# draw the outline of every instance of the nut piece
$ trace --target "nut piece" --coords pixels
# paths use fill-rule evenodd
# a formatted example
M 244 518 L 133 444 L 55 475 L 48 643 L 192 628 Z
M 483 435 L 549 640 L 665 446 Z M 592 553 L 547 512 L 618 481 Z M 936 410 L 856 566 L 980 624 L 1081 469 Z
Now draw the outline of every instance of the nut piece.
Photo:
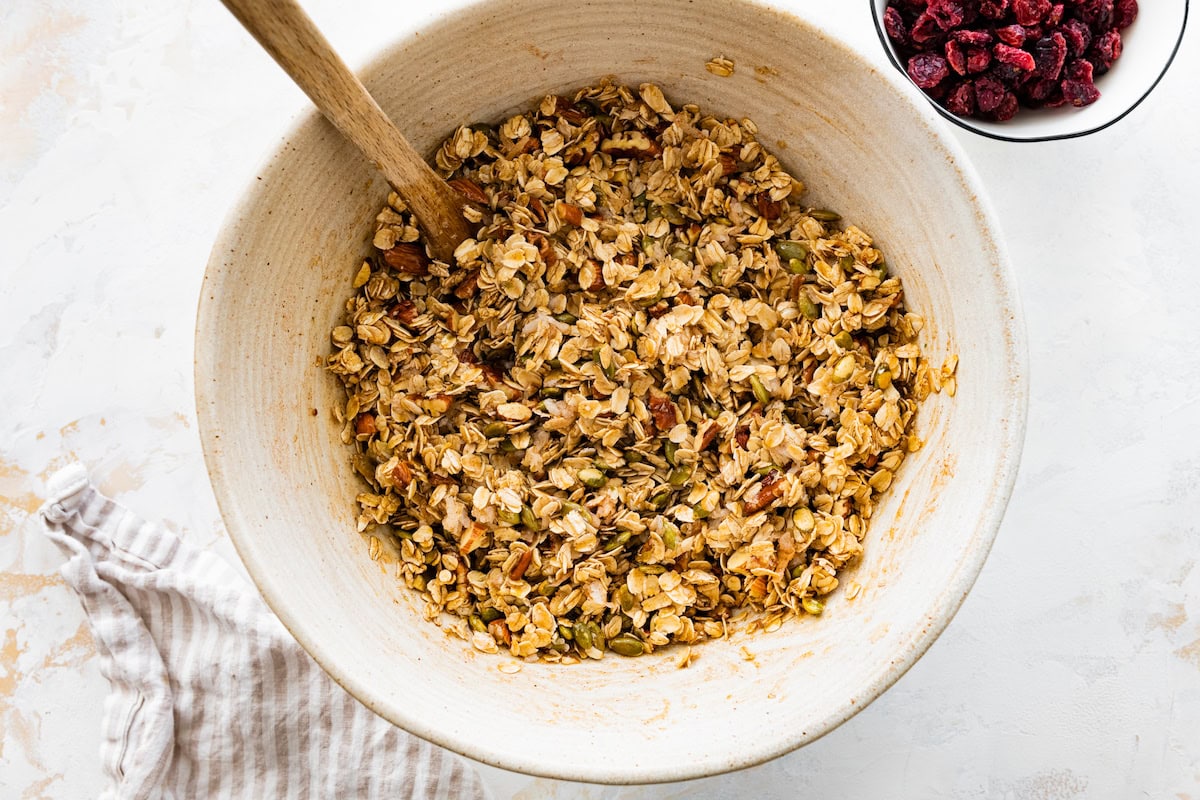
M 782 475 L 776 470 L 771 470 L 763 479 L 754 498 L 746 501 L 744 505 L 744 513 L 748 515 L 756 513 L 770 505 L 782 495 L 783 487 Z
M 469 179 L 461 178 L 449 180 L 448 184 L 469 201 L 485 206 L 489 205 L 489 200 L 486 194 L 479 185 Z
M 563 221 L 571 225 L 578 226 L 582 224 L 583 216 L 581 208 L 569 203 L 561 202 L 557 204 L 557 210 L 558 214 Z
M 660 432 L 668 432 L 678 421 L 678 413 L 674 404 L 666 394 L 656 389 L 650 388 L 648 406 L 653 417 L 657 428 Z
M 660 155 L 662 151 L 660 146 L 643 132 L 634 130 L 617 133 L 601 142 L 600 147 L 601 152 L 617 157 L 624 157 L 635 158 L 644 160 L 654 158 Z
M 735 62 L 722 56 L 718 56 L 706 62 L 705 67 L 709 72 L 719 77 L 728 77 L 734 74 L 735 68 Z
M 384 262 L 401 274 L 417 276 L 423 276 L 428 274 L 429 259 L 420 245 L 408 243 L 398 244 L 382 253 Z

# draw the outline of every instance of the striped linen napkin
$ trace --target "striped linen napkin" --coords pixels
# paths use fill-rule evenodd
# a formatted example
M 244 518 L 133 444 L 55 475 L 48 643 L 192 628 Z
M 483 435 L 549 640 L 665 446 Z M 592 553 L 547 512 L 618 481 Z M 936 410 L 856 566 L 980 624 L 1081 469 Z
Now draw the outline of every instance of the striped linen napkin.
M 111 691 L 105 702 L 101 758 L 111 782 L 100 798 L 485 798 L 487 794 L 476 771 L 463 760 L 384 721 L 340 688 L 298 645 L 249 584 L 220 558 L 193 548 L 159 524 L 148 523 L 101 494 L 90 483 L 84 467 L 76 464 L 59 471 L 48 483 L 48 499 L 40 512 L 48 535 L 69 557 L 61 572 L 84 606 Z

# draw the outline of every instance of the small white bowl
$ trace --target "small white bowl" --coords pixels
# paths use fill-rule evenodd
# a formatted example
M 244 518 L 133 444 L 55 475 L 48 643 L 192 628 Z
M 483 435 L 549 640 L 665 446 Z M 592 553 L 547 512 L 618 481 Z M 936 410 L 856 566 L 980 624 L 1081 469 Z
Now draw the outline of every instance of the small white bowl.
M 1122 31 L 1123 52 L 1108 73 L 1097 77 L 1095 83 L 1102 96 L 1094 104 L 1081 108 L 1066 106 L 1050 109 L 1021 109 L 1012 120 L 997 122 L 956 116 L 912 84 L 944 118 L 965 129 L 993 139 L 1017 142 L 1049 141 L 1084 136 L 1110 126 L 1125 117 L 1153 91 L 1170 66 L 1179 48 L 1187 23 L 1189 0 L 1142 0 L 1138 16 L 1134 24 Z M 882 19 L 889 0 L 869 0 L 877 32 L 889 60 L 911 82 L 905 67 L 883 27 Z
M 205 459 L 228 532 L 266 600 L 295 637 L 338 682 L 375 712 L 421 737 L 495 766 L 557 778 L 612 783 L 675 781 L 748 767 L 813 741 L 862 709 L 911 667 L 952 618 L 985 561 L 1010 494 L 1023 442 L 1027 381 L 1024 330 L 1014 283 L 980 182 L 950 130 L 902 79 L 801 20 L 753 3 L 724 0 L 489 0 L 448 15 L 388 51 L 363 73 L 366 84 L 420 152 L 428 154 L 460 123 L 498 120 L 541 99 L 613 75 L 627 84 L 656 81 L 674 102 L 691 101 L 718 115 L 753 118 L 763 143 L 810 186 L 808 202 L 842 211 L 847 221 L 872 233 L 903 281 L 909 308 L 926 316 L 921 345 L 933 364 L 960 355 L 957 396 L 932 395 L 920 410 L 915 431 L 927 444 L 904 463 L 869 524 L 862 563 L 844 578 L 864 587 L 852 601 L 839 589 L 821 617 L 789 621 L 770 635 L 735 634 L 697 646 L 699 660 L 687 670 L 676 668 L 677 647 L 632 660 L 614 656 L 573 666 L 526 663 L 512 675 L 512 658 L 483 655 L 422 619 L 420 599 L 397 583 L 396 566 L 369 561 L 367 542 L 355 532 L 355 495 L 363 490 L 330 410 L 345 401 L 337 381 L 321 367 L 389 189 L 373 168 L 315 112 L 307 115 L 266 163 L 224 225 L 204 275 L 196 338 L 196 395 Z M 713 76 L 704 63 L 721 54 L 737 62 L 732 77 Z

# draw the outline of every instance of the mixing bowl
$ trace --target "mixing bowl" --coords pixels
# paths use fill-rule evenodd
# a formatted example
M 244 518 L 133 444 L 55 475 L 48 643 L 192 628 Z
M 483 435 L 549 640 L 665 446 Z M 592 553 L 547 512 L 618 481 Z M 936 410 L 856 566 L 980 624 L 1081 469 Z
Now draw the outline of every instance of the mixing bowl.
M 550 93 L 562 93 L 610 74 L 629 84 L 656 81 L 674 102 L 689 101 L 722 115 L 753 118 L 764 142 L 811 187 L 806 202 L 842 211 L 847 221 L 873 233 L 905 285 L 908 305 L 927 318 L 921 345 L 934 364 L 955 353 L 961 357 L 957 396 L 935 395 L 922 407 L 916 429 L 927 445 L 906 462 L 871 524 L 861 563 L 846 577 L 864 587 L 853 600 L 835 592 L 824 615 L 791 621 L 770 635 L 736 634 L 697 647 L 698 661 L 681 671 L 670 648 L 639 659 L 607 658 L 574 666 L 525 663 L 514 673 L 499 670 L 512 659 L 481 654 L 421 618 L 421 602 L 396 582 L 394 565 L 368 559 L 368 540 L 354 531 L 355 494 L 362 490 L 331 412 L 343 400 L 336 381 L 321 365 L 388 189 L 383 180 L 315 111 L 299 122 L 254 179 L 225 224 L 208 264 L 199 309 L 196 352 L 197 404 L 206 461 L 228 532 L 266 600 L 303 646 L 343 686 L 376 712 L 417 735 L 486 763 L 544 776 L 613 783 L 679 780 L 746 767 L 809 743 L 855 714 L 901 676 L 931 644 L 958 608 L 985 560 L 1011 490 L 1023 439 L 1027 363 L 1019 306 L 995 224 L 979 183 L 941 119 L 889 66 L 877 66 L 808 23 L 759 5 L 721 0 L 611 0 L 565 4 L 548 0 L 489 0 L 449 16 L 398 43 L 362 73 L 367 85 L 420 151 L 429 154 L 458 124 L 499 119 Z M 721 54 L 737 63 L 729 78 L 707 72 L 705 62 Z

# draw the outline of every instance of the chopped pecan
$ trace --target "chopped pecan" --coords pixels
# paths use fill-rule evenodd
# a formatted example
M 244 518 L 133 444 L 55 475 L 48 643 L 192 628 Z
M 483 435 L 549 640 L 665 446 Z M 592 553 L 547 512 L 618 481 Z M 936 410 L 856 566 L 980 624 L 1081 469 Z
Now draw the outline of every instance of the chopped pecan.
M 530 136 L 525 136 L 508 146 L 505 151 L 506 158 L 513 159 L 524 153 L 529 153 L 538 148 L 539 141 L 536 137 Z
M 384 261 L 391 267 L 402 274 L 421 276 L 428 274 L 429 259 L 420 245 L 409 243 L 402 243 L 382 252 Z
M 464 364 L 478 364 L 479 360 L 473 349 L 469 347 L 467 347 L 457 353 L 458 360 Z
M 563 221 L 574 226 L 578 226 L 582 224 L 583 216 L 581 208 L 575 205 L 567 203 L 558 203 L 557 208 L 558 214 Z
M 869 469 L 874 468 L 878 461 L 878 455 L 872 452 L 865 460 L 865 466 Z
M 544 223 L 547 217 L 546 210 L 541 201 L 537 198 L 531 198 L 529 201 L 529 208 L 533 213 L 536 220 L 540 223 Z
M 356 418 L 355 423 L 355 427 L 357 435 L 374 435 L 377 431 L 375 416 L 369 413 L 360 413 Z
M 724 176 L 730 175 L 737 171 L 737 162 L 732 155 L 721 153 L 718 158 Z
M 594 276 L 592 280 L 585 290 L 591 292 L 598 292 L 606 287 L 606 283 L 603 274 L 602 266 L 596 261 L 592 259 L 588 259 L 586 263 L 592 267 Z
M 649 391 L 648 405 L 658 430 L 665 433 L 677 424 L 678 418 L 678 413 L 674 404 L 666 394 L 652 387 Z
M 743 449 L 747 448 L 750 432 L 749 426 L 745 425 L 736 428 L 735 433 L 735 441 L 737 445 Z
M 779 218 L 781 214 L 781 203 L 770 199 L 769 194 L 765 192 L 759 192 L 754 196 L 755 204 L 760 216 L 768 220 L 775 220 Z
M 634 130 L 617 133 L 603 140 L 600 145 L 601 152 L 617 157 L 627 157 L 645 160 L 654 158 L 662 154 L 661 148 L 656 142 L 643 132 Z
M 528 548 L 523 551 L 514 564 L 509 576 L 513 581 L 521 580 L 531 563 L 533 555 L 533 548 Z
M 478 288 L 479 270 L 473 270 L 456 286 L 453 292 L 455 296 L 462 300 L 466 300 L 472 297 L 477 293 Z
M 746 501 L 744 505 L 744 513 L 748 515 L 762 510 L 777 500 L 783 493 L 783 482 L 782 475 L 776 470 L 771 470 L 763 479 L 754 498 Z
M 570 99 L 562 96 L 556 96 L 555 114 L 575 126 L 579 126 L 589 118 L 587 114 L 574 105 Z
M 625 253 L 617 256 L 616 261 L 625 266 L 637 266 L 637 255 L 633 253 Z
M 487 627 L 492 636 L 498 643 L 502 643 L 506 646 L 510 646 L 512 641 L 510 632 L 504 620 L 502 619 L 496 619 L 489 623 Z
M 697 300 L 693 295 L 688 292 L 681 292 L 676 298 L 677 304 L 693 306 L 698 304 Z
M 474 521 L 470 526 L 463 534 L 459 542 L 458 550 L 460 554 L 466 555 L 478 548 L 483 544 L 486 532 L 486 526 Z M 463 566 L 461 560 L 458 565 Z
M 659 300 L 646 308 L 646 313 L 652 318 L 657 318 L 662 316 L 670 310 L 670 306 L 666 300 Z
M 715 422 L 711 422 L 704 431 L 699 442 L 699 450 L 702 452 L 708 449 L 714 442 L 720 430 L 720 426 Z
M 459 178 L 448 181 L 449 185 L 457 191 L 465 198 L 470 201 L 482 205 L 487 206 L 489 202 L 487 195 L 479 185 L 469 179 L 463 178 Z
M 406 325 L 410 324 L 415 320 L 417 313 L 415 304 L 411 299 L 405 298 L 398 299 L 389 312 L 389 316 L 397 320 Z
M 395 485 L 401 488 L 405 488 L 412 482 L 413 476 L 411 469 L 406 461 L 399 461 L 392 471 L 392 477 Z
M 558 256 L 552 242 L 545 236 L 541 234 L 534 234 L 530 236 L 530 242 L 536 246 L 543 261 L 548 268 L 554 267 L 558 261 Z
M 452 478 L 434 473 L 430 475 L 430 482 L 435 485 L 455 486 L 458 483 Z

